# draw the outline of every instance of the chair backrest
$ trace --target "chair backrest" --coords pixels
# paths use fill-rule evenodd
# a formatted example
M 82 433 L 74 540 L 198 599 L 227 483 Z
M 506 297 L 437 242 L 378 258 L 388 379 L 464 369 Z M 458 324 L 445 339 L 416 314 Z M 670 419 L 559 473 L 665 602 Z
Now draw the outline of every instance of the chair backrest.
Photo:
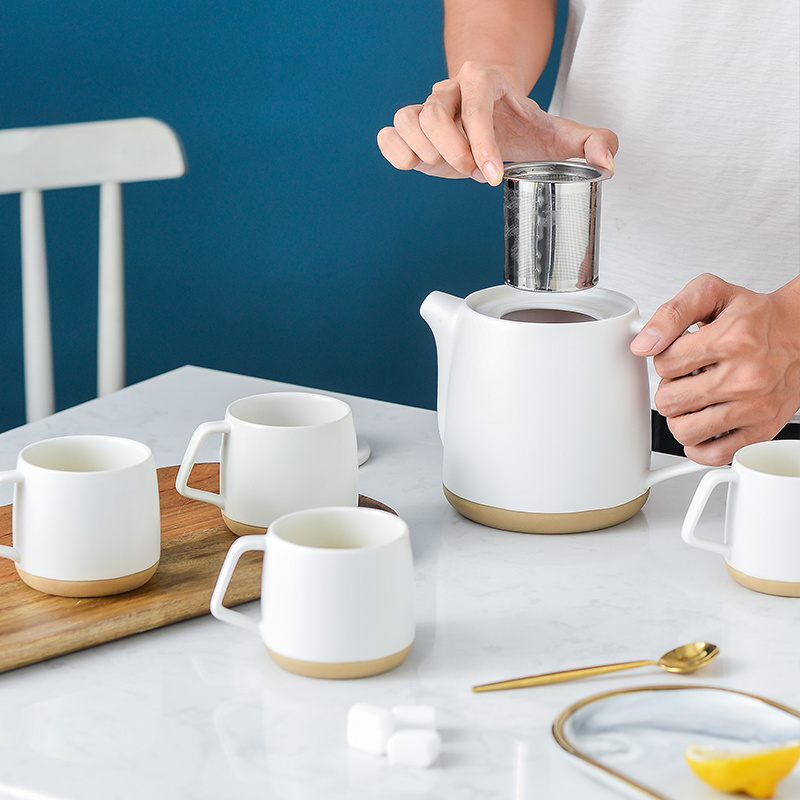
M 0 194 L 20 193 L 21 199 L 23 326 L 26 411 L 29 422 L 54 413 L 55 401 L 45 236 L 42 194 L 45 190 L 96 185 L 100 187 L 98 350 L 98 394 L 106 394 L 125 385 L 124 261 L 123 256 L 122 183 L 179 177 L 185 173 L 186 167 L 182 145 L 173 130 L 161 121 L 147 118 L 131 119 L 0 130 Z

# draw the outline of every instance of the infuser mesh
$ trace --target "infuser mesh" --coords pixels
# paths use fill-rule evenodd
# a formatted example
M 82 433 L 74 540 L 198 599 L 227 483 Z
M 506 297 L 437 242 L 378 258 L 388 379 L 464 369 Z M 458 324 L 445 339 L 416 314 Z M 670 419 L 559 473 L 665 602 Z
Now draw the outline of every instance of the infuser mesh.
M 511 166 L 506 169 L 506 282 L 521 288 L 551 291 L 568 291 L 593 285 L 597 281 L 596 224 L 598 198 L 596 182 L 604 177 L 603 171 L 582 163 L 558 162 L 544 162 Z

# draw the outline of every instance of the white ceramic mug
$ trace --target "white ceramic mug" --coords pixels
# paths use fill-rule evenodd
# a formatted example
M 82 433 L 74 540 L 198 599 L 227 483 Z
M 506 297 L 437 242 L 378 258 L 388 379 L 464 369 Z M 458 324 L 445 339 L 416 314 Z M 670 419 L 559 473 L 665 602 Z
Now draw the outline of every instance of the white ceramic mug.
M 144 444 L 124 438 L 95 435 L 81 435 L 49 439 L 28 445 L 19 453 L 16 469 L 0 473 L 0 484 L 15 483 L 12 516 L 13 546 L 0 546 L 0 555 L 14 560 L 20 577 L 31 587 L 47 594 L 77 597 L 112 595 L 138 588 L 149 580 L 155 572 L 160 558 L 161 540 L 159 494 L 156 470 L 151 450 Z
M 224 562 L 210 604 L 211 613 L 217 618 L 258 634 L 275 662 L 293 673 L 320 678 L 356 678 L 383 673 L 403 662 L 413 643 L 415 632 L 413 600 L 414 576 L 408 525 L 396 515 L 375 509 L 338 507 L 307 510 L 289 514 L 273 522 L 265 536 L 245 536 L 233 543 Z M 260 621 L 223 606 L 224 595 L 241 554 L 251 550 L 265 552 L 262 578 Z
M 192 435 L 176 479 L 177 492 L 189 498 L 214 504 L 220 508 L 226 525 L 237 535 L 260 534 L 277 518 L 293 511 L 322 506 L 358 506 L 357 473 L 358 467 L 356 434 L 351 410 L 347 403 L 332 397 L 303 392 L 276 392 L 242 398 L 228 406 L 223 420 L 201 424 Z M 203 442 L 209 435 L 222 433 L 220 460 L 220 494 L 188 487 L 189 476 Z
M 732 577 L 742 585 L 760 592 L 785 596 L 800 596 L 800 441 L 785 440 L 764 442 L 745 446 L 735 454 L 731 466 L 709 472 L 702 479 L 687 512 L 682 529 L 682 537 L 688 544 L 723 555 Z M 723 542 L 712 541 L 696 536 L 695 529 L 711 493 L 719 484 L 728 484 Z

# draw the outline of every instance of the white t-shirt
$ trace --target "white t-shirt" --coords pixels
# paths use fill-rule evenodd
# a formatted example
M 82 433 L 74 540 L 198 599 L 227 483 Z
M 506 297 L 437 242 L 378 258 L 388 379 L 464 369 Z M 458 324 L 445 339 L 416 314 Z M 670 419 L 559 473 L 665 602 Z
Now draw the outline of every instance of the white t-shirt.
M 800 5 L 797 0 L 772 0 L 764 5 L 743 0 L 570 0 L 568 23 L 551 112 L 590 126 L 611 128 L 621 139 L 614 177 L 602 185 L 599 285 L 631 295 L 646 318 L 696 276 L 706 271 L 757 291 L 773 291 L 800 273 Z M 651 374 L 651 388 L 654 392 L 658 378 Z

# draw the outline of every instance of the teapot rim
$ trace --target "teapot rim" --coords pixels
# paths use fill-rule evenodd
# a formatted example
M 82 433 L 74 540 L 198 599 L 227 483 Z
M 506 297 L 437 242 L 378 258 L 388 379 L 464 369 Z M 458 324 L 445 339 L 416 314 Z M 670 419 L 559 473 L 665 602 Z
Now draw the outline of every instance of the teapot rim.
M 514 312 L 535 309 L 561 310 L 590 316 L 589 322 L 599 323 L 612 321 L 639 314 L 637 305 L 633 299 L 621 293 L 600 287 L 594 287 L 577 292 L 562 293 L 552 292 L 532 292 L 503 284 L 478 290 L 468 295 L 464 301 L 466 307 L 472 312 L 487 319 L 494 319 L 505 324 L 536 326 L 544 323 L 504 319 L 504 315 Z M 588 321 L 559 322 L 559 326 L 584 325 Z

